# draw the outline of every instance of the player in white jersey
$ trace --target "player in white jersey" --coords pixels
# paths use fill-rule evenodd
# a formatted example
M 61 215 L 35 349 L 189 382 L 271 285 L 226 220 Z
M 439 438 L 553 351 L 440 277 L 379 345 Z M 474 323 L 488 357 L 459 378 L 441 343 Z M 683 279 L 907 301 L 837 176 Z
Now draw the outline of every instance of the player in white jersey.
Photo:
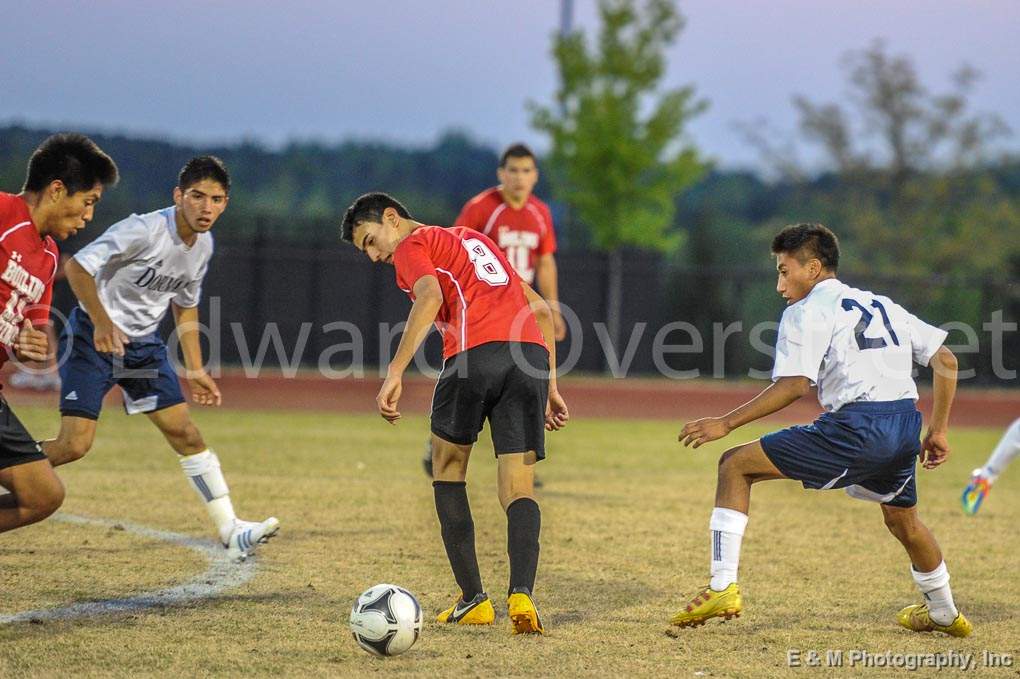
M 738 427 L 782 409 L 807 394 L 815 383 L 824 412 L 812 425 L 791 427 L 726 451 L 720 458 L 715 506 L 711 518 L 711 581 L 670 622 L 679 627 L 697 626 L 716 616 L 727 619 L 741 615 L 742 602 L 737 580 L 740 545 L 747 522 L 752 483 L 773 479 L 794 479 L 811 489 L 843 488 L 851 497 L 879 502 L 888 528 L 906 549 L 912 565 L 911 572 L 927 603 L 903 608 L 897 617 L 901 625 L 916 631 L 938 631 L 963 638 L 971 633 L 971 625 L 955 606 L 949 584 L 949 576 L 937 541 L 917 516 L 915 473 L 918 454 L 927 470 L 941 465 L 949 455 L 948 417 L 956 386 L 957 358 L 943 344 L 947 334 L 912 315 L 886 297 L 846 286 L 836 278 L 839 259 L 838 239 L 821 224 L 799 224 L 785 228 L 771 243 L 778 270 L 778 292 L 789 302 L 780 324 L 772 384 L 749 402 L 723 416 L 686 423 L 679 437 L 685 446 L 698 446 L 723 437 Z M 928 432 L 920 443 L 921 416 L 916 408 L 917 390 L 912 378 L 912 362 L 934 368 L 934 405 Z
M 975 515 L 990 492 L 992 486 L 1009 465 L 1020 453 L 1020 419 L 1016 419 L 1008 428 L 998 443 L 985 465 L 974 470 L 970 481 L 963 492 L 961 500 L 965 513 Z
M 202 155 L 189 161 L 182 170 L 173 193 L 174 205 L 160 211 L 129 217 L 115 224 L 66 263 L 67 277 L 79 302 L 60 337 L 61 377 L 61 428 L 57 438 L 43 443 L 44 451 L 54 466 L 82 458 L 92 446 L 103 398 L 115 384 L 122 388 L 127 413 L 146 413 L 180 457 L 182 470 L 203 502 L 231 559 L 242 560 L 277 532 L 279 523 L 274 516 L 261 522 L 241 521 L 236 517 L 219 461 L 193 422 L 176 373 L 168 357 L 167 346 L 156 333 L 161 319 L 172 308 L 193 400 L 200 405 L 219 406 L 222 398 L 215 381 L 205 372 L 198 333 L 201 286 L 213 251 L 212 226 L 228 205 L 230 178 L 220 159 Z

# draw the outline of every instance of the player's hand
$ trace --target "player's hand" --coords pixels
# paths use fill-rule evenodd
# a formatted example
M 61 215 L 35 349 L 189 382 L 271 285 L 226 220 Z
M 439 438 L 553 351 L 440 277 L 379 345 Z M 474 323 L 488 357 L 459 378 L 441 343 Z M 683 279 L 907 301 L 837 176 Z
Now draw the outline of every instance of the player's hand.
M 705 443 L 722 438 L 729 434 L 731 429 L 723 418 L 704 418 L 685 424 L 677 439 L 686 447 L 698 448 Z
M 553 311 L 554 339 L 559 342 L 567 338 L 567 328 L 561 313 L 558 311 Z
M 925 469 L 933 469 L 945 462 L 950 453 L 950 448 L 947 437 L 945 432 L 929 430 L 926 435 L 922 443 L 921 461 L 922 465 Z
M 381 416 L 393 425 L 400 419 L 401 415 L 397 409 L 398 402 L 401 396 L 402 390 L 402 377 L 398 375 L 387 376 L 377 396 L 377 405 Z
M 125 345 L 129 343 L 129 338 L 124 332 L 111 321 L 107 320 L 106 322 L 97 322 L 95 325 L 94 338 L 94 345 L 97 351 L 101 353 L 111 353 L 117 356 L 124 356 L 125 350 Z
M 26 318 L 13 347 L 16 356 L 19 360 L 44 361 L 49 357 L 49 347 L 48 336 L 44 331 L 34 328 L 31 321 Z
M 221 405 L 222 399 L 221 394 L 214 380 L 204 371 L 189 371 L 188 381 L 192 396 L 193 401 L 201 405 L 208 406 L 217 406 Z
M 563 428 L 567 423 L 569 419 L 569 414 L 567 406 L 563 398 L 556 389 L 549 391 L 545 419 L 545 426 L 548 431 L 554 431 Z

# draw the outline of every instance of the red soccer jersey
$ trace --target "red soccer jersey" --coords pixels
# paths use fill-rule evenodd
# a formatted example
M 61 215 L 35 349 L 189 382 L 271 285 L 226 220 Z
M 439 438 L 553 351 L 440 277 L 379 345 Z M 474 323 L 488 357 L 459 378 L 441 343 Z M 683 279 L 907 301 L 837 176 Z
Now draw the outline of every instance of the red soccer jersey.
M 438 280 L 443 292 L 444 302 L 437 316 L 436 325 L 443 335 L 445 359 L 484 343 L 499 341 L 527 342 L 546 346 L 534 315 L 528 305 L 520 280 L 502 253 L 489 238 L 470 229 L 457 227 L 448 229 L 424 225 L 415 230 L 398 245 L 394 252 L 393 259 L 398 286 L 414 299 L 413 286 L 424 275 L 434 275 Z
M 556 251 L 556 242 L 550 210 L 544 202 L 531 194 L 521 209 L 514 209 L 504 201 L 498 187 L 482 192 L 466 203 L 454 225 L 468 227 L 481 232 L 496 242 L 520 277 L 530 285 L 534 282 L 536 257 Z
M 11 346 L 16 339 L 26 317 L 37 327 L 48 323 L 53 281 L 57 268 L 59 252 L 51 236 L 41 237 L 32 220 L 26 203 L 18 196 L 0 192 L 0 310 L 0 344 L 6 351 L 0 352 L 0 367 L 7 360 Z

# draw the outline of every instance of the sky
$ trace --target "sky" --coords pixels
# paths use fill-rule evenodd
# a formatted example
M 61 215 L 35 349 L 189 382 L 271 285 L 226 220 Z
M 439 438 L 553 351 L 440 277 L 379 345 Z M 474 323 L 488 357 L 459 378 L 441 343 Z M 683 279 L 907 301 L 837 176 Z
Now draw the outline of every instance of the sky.
M 273 147 L 293 139 L 333 142 L 347 139 L 380 140 L 424 146 L 454 127 L 496 147 L 521 139 L 543 149 L 546 140 L 530 127 L 526 102 L 550 103 L 556 87 L 556 70 L 550 54 L 551 37 L 559 22 L 559 0 L 372 0 L 272 0 L 94 0 L 34 0 L 5 6 L 0 47 L 0 122 L 146 135 L 200 143 L 255 139 Z M 760 158 L 735 125 L 767 120 L 771 129 L 792 132 L 797 121 L 790 97 L 800 93 L 815 101 L 842 101 L 847 96 L 840 57 L 881 37 L 892 52 L 911 56 L 924 83 L 937 92 L 948 87 L 950 74 L 965 62 L 984 74 L 972 98 L 975 110 L 998 113 L 1015 132 L 1003 145 L 1020 149 L 1020 39 L 1020 0 L 679 0 L 688 25 L 670 50 L 665 87 L 691 84 L 711 107 L 687 128 L 692 141 L 724 167 L 756 166 Z M 574 0 L 575 26 L 593 36 L 598 24 L 595 0 Z

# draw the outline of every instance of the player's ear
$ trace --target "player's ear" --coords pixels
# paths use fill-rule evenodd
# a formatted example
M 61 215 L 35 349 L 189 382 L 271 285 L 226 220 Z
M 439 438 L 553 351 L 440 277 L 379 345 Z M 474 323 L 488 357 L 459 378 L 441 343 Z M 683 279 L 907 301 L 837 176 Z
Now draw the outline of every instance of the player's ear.
M 173 190 L 173 199 L 176 205 L 180 205 L 183 197 L 183 192 L 179 186 L 175 186 Z
M 65 184 L 60 179 L 54 179 L 47 187 L 47 192 L 52 201 L 55 202 L 61 199 L 67 192 Z

